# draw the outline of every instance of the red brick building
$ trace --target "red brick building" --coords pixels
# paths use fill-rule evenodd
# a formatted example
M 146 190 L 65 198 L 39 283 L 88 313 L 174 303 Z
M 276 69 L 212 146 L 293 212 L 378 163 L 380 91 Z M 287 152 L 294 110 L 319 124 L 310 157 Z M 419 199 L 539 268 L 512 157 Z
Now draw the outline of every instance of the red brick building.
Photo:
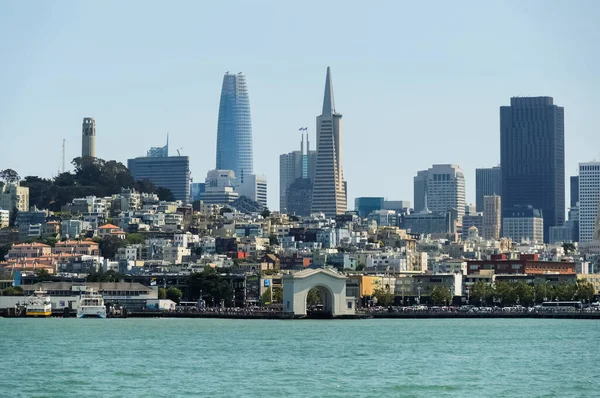
M 518 259 L 509 259 L 507 254 L 491 255 L 490 260 L 485 260 L 467 261 L 467 274 L 477 274 L 484 270 L 490 270 L 497 274 L 527 274 L 531 275 L 540 274 L 576 274 L 576 267 L 574 262 L 562 261 L 539 261 L 539 254 L 520 254 Z

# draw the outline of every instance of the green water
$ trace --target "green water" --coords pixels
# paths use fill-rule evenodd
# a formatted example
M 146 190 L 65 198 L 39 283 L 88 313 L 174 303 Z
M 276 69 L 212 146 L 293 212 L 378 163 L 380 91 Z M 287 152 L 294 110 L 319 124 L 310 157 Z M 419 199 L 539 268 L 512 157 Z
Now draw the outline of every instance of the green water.
M 76 396 L 169 397 L 178 396 L 201 397 L 313 397 L 589 397 L 600 396 L 600 322 L 586 320 L 477 319 L 293 321 L 196 319 L 0 319 L 0 397 L 61 397 Z

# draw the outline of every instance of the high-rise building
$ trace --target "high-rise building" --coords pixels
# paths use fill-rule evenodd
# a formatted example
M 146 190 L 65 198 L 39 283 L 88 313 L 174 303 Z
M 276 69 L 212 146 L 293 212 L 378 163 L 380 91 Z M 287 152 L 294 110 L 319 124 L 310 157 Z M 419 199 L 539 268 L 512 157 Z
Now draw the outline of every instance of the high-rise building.
M 464 173 L 458 165 L 442 164 L 444 165 L 433 165 L 431 169 L 419 171 L 414 179 L 414 193 L 415 211 L 418 212 L 429 210 L 434 213 L 445 214 L 449 211 L 454 209 L 456 212 L 458 225 L 462 225 L 462 218 L 465 213 L 465 184 Z
M 600 162 L 586 162 L 579 164 L 579 177 L 578 181 L 579 191 L 578 195 L 579 203 L 579 239 L 580 243 L 586 243 L 592 241 L 595 237 L 596 221 L 598 217 L 600 208 L 599 204 L 600 200 Z
M 216 157 L 216 170 L 233 170 L 238 179 L 249 174 L 253 174 L 253 158 L 252 135 L 251 117 L 249 97 L 245 76 L 240 73 L 234 75 L 227 72 L 223 79 L 219 110 Z
M 15 209 L 19 212 L 25 212 L 29 210 L 29 187 L 20 186 L 19 182 L 12 182 L 0 186 L 0 209 L 7 210 L 10 216 Z
M 484 211 L 484 196 L 498 195 L 501 196 L 501 170 L 499 166 L 495 167 L 489 168 L 480 168 L 476 169 L 476 211 L 480 212 Z
M 517 205 L 510 209 L 503 207 L 503 237 L 510 239 L 514 242 L 520 242 L 543 243 L 543 234 L 544 226 L 543 215 L 541 211 L 532 207 L 531 205 L 525 206 L 521 206 Z
M 239 185 L 235 189 L 240 196 L 245 196 L 250 199 L 256 202 L 265 207 L 267 207 L 267 181 L 266 176 L 262 175 L 249 174 L 244 176 L 243 180 L 239 181 Z
M 190 177 L 189 156 L 168 156 L 168 152 L 160 151 L 155 151 L 162 148 L 152 148 L 146 157 L 139 157 L 128 160 L 128 168 L 134 180 L 149 180 L 157 187 L 169 189 L 172 193 L 175 199 L 183 202 L 188 203 L 190 199 Z
M 371 213 L 378 210 L 382 210 L 384 207 L 385 198 L 381 197 L 360 197 L 355 199 L 355 209 L 359 216 L 365 218 Z
M 549 227 L 563 225 L 565 217 L 564 134 L 564 109 L 553 104 L 553 97 L 512 97 L 510 106 L 500 106 L 501 161 L 503 218 L 506 218 L 505 212 L 512 212 L 514 206 L 529 206 L 541 210 L 544 220 L 544 239 L 549 240 Z
M 310 216 L 311 207 L 312 189 L 313 185 L 310 179 L 306 178 L 297 178 L 287 190 L 286 200 L 287 204 L 287 213 L 291 215 L 300 216 Z
M 329 66 L 327 70 L 322 114 L 317 117 L 317 158 L 314 184 L 313 188 L 311 213 L 322 213 L 329 217 L 345 213 L 347 209 L 347 201 L 346 184 L 343 177 L 342 160 L 342 128 L 341 123 L 342 115 L 336 112 L 335 107 L 331 74 Z
M 81 157 L 96 157 L 95 143 L 96 131 L 95 120 L 92 118 L 84 118 L 82 126 L 82 152 Z
M 489 240 L 499 240 L 500 238 L 502 217 L 501 209 L 501 197 L 498 195 L 492 195 L 488 196 L 486 195 L 483 199 L 484 204 L 483 217 L 483 238 Z
M 280 211 L 284 213 L 289 213 L 287 201 L 287 193 L 294 182 L 298 179 L 308 179 L 311 185 L 314 181 L 315 170 L 316 166 L 316 151 L 310 150 L 310 146 L 308 138 L 308 133 L 306 133 L 306 140 L 303 132 L 300 150 L 280 155 Z M 306 190 L 306 181 L 296 186 L 300 189 Z M 310 197 L 309 199 L 309 208 L 310 206 Z
M 570 206 L 571 208 L 576 207 L 578 202 L 579 202 L 579 176 L 571 176 L 570 179 Z

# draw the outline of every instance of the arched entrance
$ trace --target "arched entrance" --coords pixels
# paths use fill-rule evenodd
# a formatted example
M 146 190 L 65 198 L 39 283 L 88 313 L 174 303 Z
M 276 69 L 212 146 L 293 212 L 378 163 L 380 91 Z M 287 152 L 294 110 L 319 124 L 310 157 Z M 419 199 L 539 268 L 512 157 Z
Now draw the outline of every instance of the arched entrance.
M 301 317 L 318 313 L 325 317 L 330 316 L 349 315 L 355 313 L 354 302 L 354 297 L 346 297 L 346 278 L 344 275 L 328 269 L 310 269 L 283 276 L 283 312 L 294 313 L 294 316 Z
M 316 285 L 307 292 L 306 299 L 306 312 L 308 316 L 321 317 L 330 317 L 333 315 L 334 301 L 334 296 L 330 289 L 323 285 Z

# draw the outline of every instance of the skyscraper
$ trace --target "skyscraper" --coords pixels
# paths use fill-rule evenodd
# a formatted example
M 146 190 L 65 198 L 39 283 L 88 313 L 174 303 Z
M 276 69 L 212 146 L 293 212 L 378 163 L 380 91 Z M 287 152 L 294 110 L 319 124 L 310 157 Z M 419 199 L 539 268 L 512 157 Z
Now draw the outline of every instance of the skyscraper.
M 149 150 L 146 157 L 139 157 L 128 160 L 128 168 L 135 181 L 144 180 L 150 180 L 157 187 L 165 188 L 170 190 L 176 200 L 180 200 L 186 203 L 190 201 L 190 177 L 189 156 L 168 156 L 168 141 L 166 147 L 154 147 Z
M 592 241 L 595 237 L 596 221 L 599 215 L 600 189 L 600 162 L 587 162 L 579 164 L 579 239 L 580 243 L 584 243 Z
M 331 75 L 329 66 L 327 70 L 322 114 L 317 117 L 317 158 L 314 184 L 313 188 L 311 213 L 323 212 L 328 217 L 345 213 L 347 208 L 346 184 L 343 178 L 342 159 L 342 142 L 341 121 L 342 115 L 336 112 L 335 108 Z
M 512 97 L 510 106 L 500 106 L 501 163 L 503 219 L 508 211 L 512 213 L 514 206 L 530 206 L 541 211 L 543 217 L 544 241 L 549 241 L 549 227 L 563 225 L 565 216 L 564 137 L 564 109 L 553 104 L 553 97 Z
M 576 207 L 578 202 L 579 202 L 579 176 L 571 176 L 570 179 L 570 206 L 571 208 Z
M 480 212 L 484 211 L 484 196 L 501 195 L 501 171 L 500 167 L 495 167 L 491 168 L 480 168 L 476 169 L 476 211 Z
M 253 156 L 252 137 L 251 116 L 249 99 L 245 76 L 240 73 L 234 75 L 227 72 L 223 80 L 219 111 L 218 124 L 216 158 L 216 170 L 233 170 L 238 179 L 243 179 L 243 175 L 253 174 Z
M 465 184 L 464 173 L 458 165 L 442 164 L 444 165 L 433 165 L 433 167 L 427 170 L 420 170 L 414 180 L 414 192 L 415 212 L 425 211 L 427 209 L 435 213 L 445 214 L 449 211 L 456 210 L 458 224 L 462 226 L 462 218 L 465 213 Z
M 493 239 L 497 241 L 500 237 L 501 227 L 501 197 L 497 195 L 486 195 L 483 199 L 484 204 L 483 217 L 483 238 L 489 240 Z
M 298 179 L 306 179 L 310 180 L 296 186 L 304 188 L 314 182 L 315 169 L 316 165 L 316 151 L 310 149 L 308 137 L 308 133 L 306 133 L 306 142 L 304 133 L 302 133 L 301 150 L 280 155 L 280 212 L 288 213 L 287 193 L 294 182 Z M 310 197 L 308 206 L 310 209 Z
M 95 138 L 96 134 L 95 125 L 95 120 L 92 118 L 84 118 L 82 126 L 82 152 L 81 157 L 96 157 L 95 146 Z

